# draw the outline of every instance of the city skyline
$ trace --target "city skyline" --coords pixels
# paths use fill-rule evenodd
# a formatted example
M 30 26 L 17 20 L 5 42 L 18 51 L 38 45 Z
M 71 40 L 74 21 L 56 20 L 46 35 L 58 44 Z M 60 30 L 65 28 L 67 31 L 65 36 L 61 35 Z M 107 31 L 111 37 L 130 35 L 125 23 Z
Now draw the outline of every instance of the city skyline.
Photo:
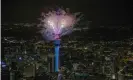
M 63 80 L 122 80 L 126 80 L 133 79 L 133 34 L 133 23 L 132 25 L 133 17 L 132 18 L 133 13 L 132 10 L 133 6 L 131 2 L 127 0 L 2 0 L 1 11 L 1 59 L 2 57 L 1 64 L 1 71 L 2 79 L 7 80 L 17 80 L 21 79 L 36 80 L 44 80 L 42 79 L 51 80 L 57 80 L 61 73 Z M 71 13 L 76 13 L 72 17 Z M 43 36 L 47 34 L 46 38 Z M 73 24 L 77 22 L 79 24 Z M 72 34 L 68 33 L 72 32 Z

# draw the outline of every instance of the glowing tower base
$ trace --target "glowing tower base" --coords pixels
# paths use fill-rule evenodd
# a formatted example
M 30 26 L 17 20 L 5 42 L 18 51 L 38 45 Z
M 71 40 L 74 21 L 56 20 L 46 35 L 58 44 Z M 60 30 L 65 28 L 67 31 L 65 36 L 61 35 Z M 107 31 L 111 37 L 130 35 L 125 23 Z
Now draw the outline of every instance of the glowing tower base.
M 57 72 L 58 72 L 60 65 L 60 58 L 59 60 L 60 55 L 59 51 L 60 45 L 60 40 L 58 39 L 54 41 L 55 49 L 55 55 L 54 62 L 55 60 L 54 65 L 54 71 Z

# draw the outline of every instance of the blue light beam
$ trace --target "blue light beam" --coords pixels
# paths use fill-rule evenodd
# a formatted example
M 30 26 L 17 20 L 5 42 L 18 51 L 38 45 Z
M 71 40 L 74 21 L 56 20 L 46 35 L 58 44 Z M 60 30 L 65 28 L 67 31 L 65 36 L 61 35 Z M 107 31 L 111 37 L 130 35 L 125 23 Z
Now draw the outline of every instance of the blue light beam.
M 55 46 L 55 72 L 58 72 L 59 68 L 59 52 L 60 44 L 60 40 L 55 40 L 55 44 L 54 42 Z

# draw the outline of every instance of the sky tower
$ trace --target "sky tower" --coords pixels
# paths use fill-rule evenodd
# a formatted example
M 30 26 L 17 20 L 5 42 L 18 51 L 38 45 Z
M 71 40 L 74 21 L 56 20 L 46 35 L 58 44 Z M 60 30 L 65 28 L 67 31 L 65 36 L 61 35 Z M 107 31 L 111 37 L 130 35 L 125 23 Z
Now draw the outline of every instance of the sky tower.
M 54 59 L 54 71 L 57 72 L 60 66 L 60 57 L 59 59 L 60 53 L 59 51 L 60 45 L 61 36 L 65 35 L 72 32 L 73 28 L 73 26 L 81 19 L 76 17 L 76 16 L 80 14 L 78 13 L 71 14 L 70 12 L 68 13 L 64 10 L 60 8 L 57 10 L 50 11 L 47 13 L 42 13 L 42 17 L 40 18 L 41 22 L 39 25 L 40 26 L 42 26 L 41 32 L 43 36 L 44 38 L 45 36 L 45 39 L 49 41 L 53 41 L 54 43 L 55 50 Z

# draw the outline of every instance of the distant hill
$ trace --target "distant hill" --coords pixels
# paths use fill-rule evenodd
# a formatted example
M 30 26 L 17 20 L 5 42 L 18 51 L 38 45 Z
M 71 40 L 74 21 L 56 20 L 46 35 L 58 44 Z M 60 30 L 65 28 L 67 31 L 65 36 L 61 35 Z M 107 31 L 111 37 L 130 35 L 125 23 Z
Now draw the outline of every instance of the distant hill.
M 80 28 L 74 30 L 74 32 L 71 32 L 73 33 L 68 35 L 73 38 L 78 36 L 79 38 L 76 39 L 83 40 L 121 40 L 131 38 L 133 35 L 132 31 L 132 27 L 100 27 L 98 28 L 94 28 L 90 29 L 86 28 L 82 29 L 84 28 L 80 29 Z M 18 38 L 31 39 L 35 36 L 41 37 L 41 35 L 39 32 L 38 34 L 39 30 L 37 27 L 37 25 L 26 26 L 23 24 L 19 25 L 15 25 L 11 24 L 13 25 L 9 24 L 11 25 L 2 25 L 1 31 L 2 33 L 2 37 L 14 37 Z

